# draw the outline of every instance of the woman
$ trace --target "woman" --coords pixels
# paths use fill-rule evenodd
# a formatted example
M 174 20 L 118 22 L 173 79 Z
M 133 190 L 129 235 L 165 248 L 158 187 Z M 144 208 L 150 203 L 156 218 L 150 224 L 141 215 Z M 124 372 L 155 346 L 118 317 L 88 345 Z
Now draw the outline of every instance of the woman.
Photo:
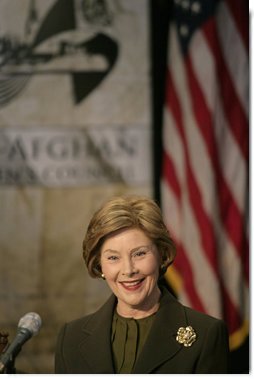
M 163 221 L 160 209 L 154 201 L 146 197 L 131 196 L 114 198 L 103 205 L 94 215 L 88 227 L 83 244 L 83 254 L 90 276 L 105 279 L 113 293 L 106 303 L 96 312 L 80 319 L 68 323 L 61 330 L 58 338 L 55 361 L 55 373 L 88 373 L 92 374 L 133 373 L 139 374 L 144 373 L 162 374 L 175 373 L 227 373 L 228 357 L 228 337 L 226 327 L 222 321 L 195 311 L 182 305 L 164 288 L 159 286 L 158 280 L 175 258 L 175 249 L 174 244 Z

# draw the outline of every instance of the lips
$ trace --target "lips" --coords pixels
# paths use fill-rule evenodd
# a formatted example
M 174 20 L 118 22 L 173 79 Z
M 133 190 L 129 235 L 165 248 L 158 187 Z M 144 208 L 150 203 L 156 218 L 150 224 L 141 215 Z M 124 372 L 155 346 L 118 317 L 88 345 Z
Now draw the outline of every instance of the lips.
M 125 289 L 129 291 L 134 291 L 138 289 L 142 286 L 142 282 L 143 282 L 145 278 L 143 278 L 138 280 L 126 281 L 120 282 L 121 286 Z

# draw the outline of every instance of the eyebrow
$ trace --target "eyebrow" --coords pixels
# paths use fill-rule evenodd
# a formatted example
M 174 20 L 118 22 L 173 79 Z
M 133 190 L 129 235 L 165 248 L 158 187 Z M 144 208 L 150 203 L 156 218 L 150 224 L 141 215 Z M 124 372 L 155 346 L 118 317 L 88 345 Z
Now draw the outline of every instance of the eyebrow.
M 107 253 L 114 253 L 119 254 L 119 252 L 115 250 L 111 249 L 107 249 L 107 250 L 102 251 L 102 254 Z
M 140 249 L 145 248 L 150 249 L 152 245 L 143 245 L 136 247 L 131 250 L 130 249 L 130 253 L 132 253 Z M 102 252 L 102 254 L 109 253 L 121 254 L 120 253 L 120 252 L 109 248 L 109 249 L 106 250 Z
M 134 248 L 131 250 L 131 253 L 143 248 L 145 248 L 150 249 L 151 247 L 151 245 L 141 245 L 141 246 Z

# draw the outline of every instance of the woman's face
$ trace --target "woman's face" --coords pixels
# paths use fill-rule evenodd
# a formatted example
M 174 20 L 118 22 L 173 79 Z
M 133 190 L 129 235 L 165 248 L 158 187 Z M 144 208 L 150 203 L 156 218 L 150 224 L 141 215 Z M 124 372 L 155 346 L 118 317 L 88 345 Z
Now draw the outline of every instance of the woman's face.
M 101 248 L 101 265 L 102 271 L 109 286 L 118 299 L 117 309 L 120 315 L 127 317 L 144 317 L 156 311 L 158 306 L 160 291 L 157 285 L 161 260 L 157 248 L 142 230 L 135 228 L 123 230 L 115 233 L 105 240 Z

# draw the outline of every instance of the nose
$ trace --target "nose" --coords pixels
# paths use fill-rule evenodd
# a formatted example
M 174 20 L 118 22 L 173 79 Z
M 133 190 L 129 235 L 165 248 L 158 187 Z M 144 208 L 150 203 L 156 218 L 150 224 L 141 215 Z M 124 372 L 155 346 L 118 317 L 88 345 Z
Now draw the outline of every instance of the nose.
M 139 272 L 138 271 L 137 267 L 136 269 L 134 263 L 130 257 L 129 257 L 123 260 L 122 272 L 122 275 L 127 277 L 131 277 Z

